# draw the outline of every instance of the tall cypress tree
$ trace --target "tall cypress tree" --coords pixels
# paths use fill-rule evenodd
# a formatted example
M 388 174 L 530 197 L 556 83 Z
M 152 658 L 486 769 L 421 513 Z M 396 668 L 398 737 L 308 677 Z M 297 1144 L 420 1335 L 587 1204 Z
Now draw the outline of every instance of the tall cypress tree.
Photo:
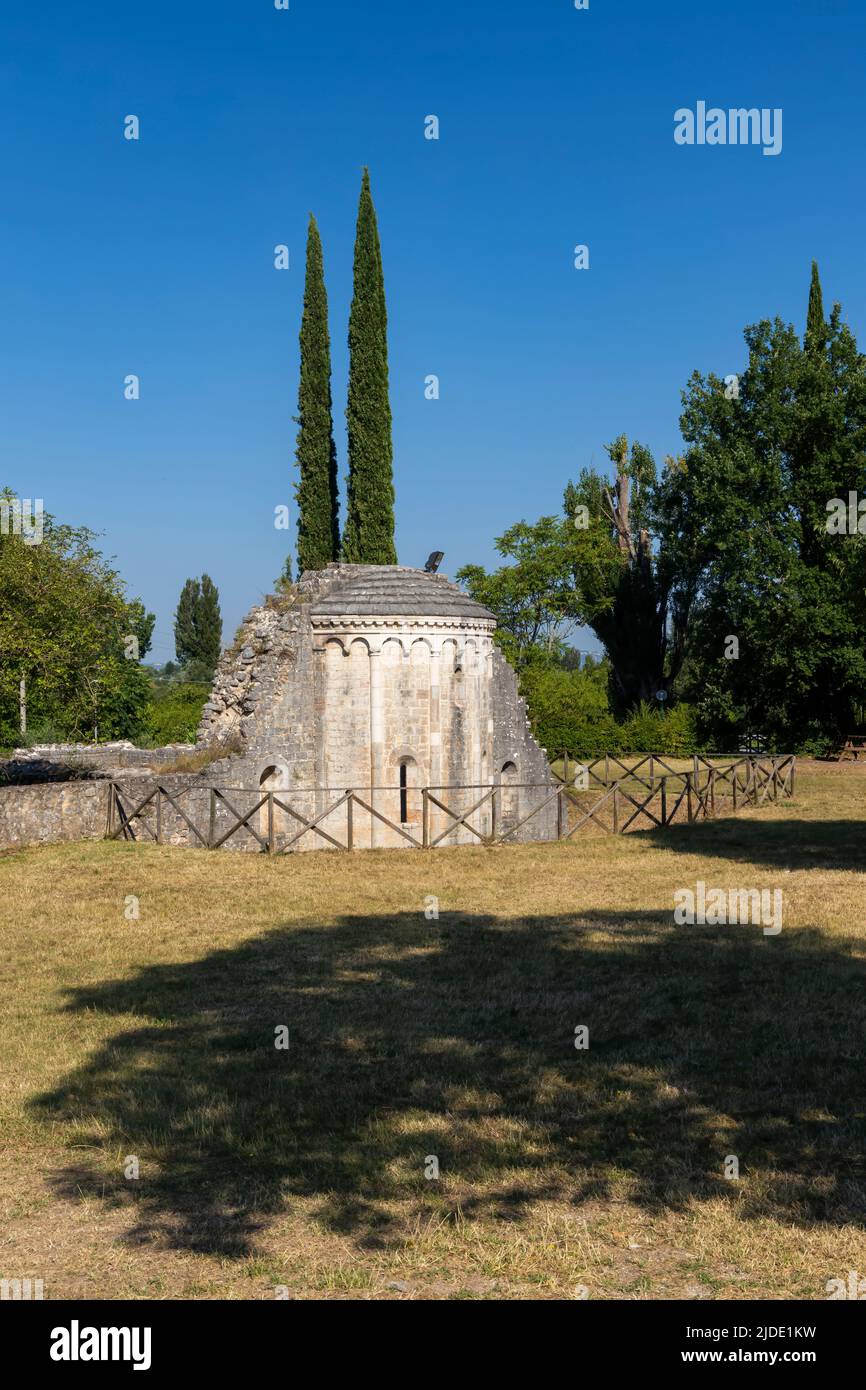
M 804 345 L 808 352 L 817 354 L 823 351 L 827 338 L 827 325 L 824 317 L 823 300 L 817 261 L 813 259 Z
M 339 558 L 339 512 L 336 451 L 333 434 L 330 349 L 327 296 L 324 279 L 322 245 L 315 218 L 310 214 L 307 247 L 305 293 L 300 338 L 300 377 L 297 420 L 300 427 L 297 438 L 296 455 L 301 477 L 295 489 L 299 506 L 298 527 L 298 572 L 319 569 Z
M 371 564 L 397 564 L 394 540 L 394 492 L 392 472 L 393 457 L 388 383 L 387 320 L 380 242 L 368 171 L 364 169 L 360 196 L 354 258 L 354 291 L 349 324 L 350 367 L 347 410 L 349 471 L 347 493 L 348 508 L 342 550 L 344 561 Z

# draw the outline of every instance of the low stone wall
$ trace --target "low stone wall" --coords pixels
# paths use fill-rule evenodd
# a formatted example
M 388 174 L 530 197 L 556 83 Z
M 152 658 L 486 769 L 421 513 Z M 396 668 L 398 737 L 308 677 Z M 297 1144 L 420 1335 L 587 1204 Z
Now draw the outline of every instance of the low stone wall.
M 0 761 L 0 786 L 19 785 L 113 776 L 123 771 L 156 772 L 179 757 L 196 751 L 192 744 L 173 744 L 151 749 L 141 749 L 129 742 L 122 741 L 100 745 L 70 744 L 42 745 L 27 749 L 16 749 L 10 758 Z
M 16 848 L 28 845 L 103 838 L 106 831 L 109 800 L 109 787 L 105 781 L 72 781 L 67 782 L 0 788 L 0 849 Z
M 102 839 L 107 834 L 111 787 L 106 779 L 83 780 L 0 787 L 0 851 L 41 844 Z M 177 802 L 178 811 L 165 795 L 151 800 L 133 826 L 135 839 L 142 843 L 154 843 L 159 829 L 159 842 L 175 846 L 201 846 L 201 840 L 190 827 L 190 821 L 205 838 L 210 834 L 210 786 L 195 775 L 178 774 L 160 778 L 159 785 Z M 135 776 L 115 780 L 124 810 L 130 815 L 157 785 L 152 779 Z M 240 814 L 249 812 L 261 796 L 255 790 L 232 790 L 225 793 L 234 811 Z M 261 852 L 260 842 L 243 826 L 232 835 L 223 848 Z M 215 839 L 234 826 L 236 817 L 225 803 L 217 799 L 213 827 Z M 253 820 L 260 834 L 267 835 L 267 814 L 263 811 Z M 326 842 L 307 835 L 303 848 L 323 847 Z
M 261 792 L 254 789 L 226 789 L 224 799 L 213 797 L 213 822 L 211 826 L 211 783 L 193 775 L 177 774 L 160 778 L 158 784 L 152 779 L 117 779 L 115 783 L 124 815 L 130 815 L 158 785 L 166 795 L 154 796 L 133 823 L 131 830 L 136 840 L 143 843 L 159 843 L 183 847 L 203 847 L 202 840 L 208 841 L 212 834 L 215 842 L 235 827 L 238 817 L 250 813 L 261 799 Z M 262 844 L 245 826 L 239 826 L 221 848 L 230 850 L 262 852 Z M 267 838 L 267 812 L 262 809 L 251 819 L 258 833 Z M 115 810 L 114 829 L 123 822 Z
M 0 788 L 0 849 L 20 848 L 30 845 L 68 841 L 103 839 L 108 831 L 111 788 L 108 779 L 82 780 Z M 193 774 L 177 774 L 160 779 L 159 785 L 172 795 L 191 822 L 208 833 L 210 790 Z M 160 841 L 172 845 L 194 845 L 200 843 L 182 816 L 162 796 L 160 810 Z M 135 775 L 115 781 L 127 812 L 133 812 L 156 785 L 152 779 Z M 145 843 L 156 839 L 157 806 L 154 800 L 141 815 L 145 823 L 135 822 L 135 838 Z M 254 837 L 241 830 L 234 848 L 259 848 Z M 217 826 L 229 827 L 234 820 L 227 810 L 221 810 L 217 817 Z M 248 798 L 240 809 L 246 810 L 255 804 L 252 793 L 238 793 L 238 798 Z

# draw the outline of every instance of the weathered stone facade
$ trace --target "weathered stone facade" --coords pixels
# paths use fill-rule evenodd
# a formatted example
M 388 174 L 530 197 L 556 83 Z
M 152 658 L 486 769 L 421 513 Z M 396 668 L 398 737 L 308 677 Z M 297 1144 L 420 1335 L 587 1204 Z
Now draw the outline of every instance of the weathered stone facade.
M 373 809 L 417 838 L 422 812 L 420 788 L 427 787 L 458 815 L 468 810 L 489 786 L 503 784 L 497 809 L 500 829 L 515 824 L 539 802 L 551 780 L 546 756 L 532 736 L 513 671 L 493 643 L 494 616 L 443 577 L 400 566 L 335 565 L 303 576 L 291 597 L 272 599 L 249 614 L 232 649 L 224 655 L 199 731 L 199 744 L 233 751 L 207 768 L 207 780 L 216 785 L 279 791 L 303 816 L 320 816 L 346 788 L 357 790 Z M 354 816 L 354 844 L 372 846 L 408 844 L 398 831 L 357 807 Z M 548 806 L 515 834 L 517 839 L 551 839 L 556 833 L 556 807 Z M 345 811 L 322 819 L 321 827 L 345 841 Z M 485 835 L 493 829 L 489 803 L 471 821 Z M 277 839 L 283 839 L 298 825 L 285 812 L 278 812 Z M 453 824 L 445 812 L 430 809 L 432 835 Z M 467 828 L 458 825 L 448 836 L 449 844 L 478 840 Z M 324 841 L 308 831 L 298 848 L 322 847 Z

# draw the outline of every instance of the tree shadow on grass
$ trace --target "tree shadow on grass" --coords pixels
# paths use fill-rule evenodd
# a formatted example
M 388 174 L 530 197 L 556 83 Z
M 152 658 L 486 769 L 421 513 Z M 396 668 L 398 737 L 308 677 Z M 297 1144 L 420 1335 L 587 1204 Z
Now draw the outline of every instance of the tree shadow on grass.
M 649 838 L 654 846 L 686 854 L 723 858 L 763 864 L 773 868 L 793 870 L 809 869 L 866 872 L 866 787 L 864 787 L 864 820 L 840 820 L 768 819 L 763 815 L 748 818 L 726 817 L 690 825 L 680 824 L 661 829 L 635 832 Z M 862 917 L 866 925 L 866 907 Z
M 70 1141 L 98 1152 L 54 1176 L 59 1194 L 126 1204 L 133 1224 L 128 1238 L 238 1256 L 254 1250 L 258 1232 L 299 1198 L 310 1199 L 319 1222 L 369 1248 L 401 1241 L 406 1214 L 521 1219 L 538 1196 L 579 1204 L 619 1193 L 656 1210 L 722 1196 L 744 1217 L 773 1215 L 791 1224 L 865 1222 L 863 1056 L 866 1049 L 866 968 L 857 939 L 830 941 L 816 929 L 766 939 L 756 927 L 674 927 L 666 914 L 589 913 L 517 920 L 450 914 L 428 923 L 419 913 L 341 918 L 332 925 L 292 924 L 187 964 L 150 966 L 125 979 L 72 991 L 66 1008 L 119 1020 L 107 1045 L 34 1104 L 39 1117 L 70 1125 Z M 141 1178 L 125 1180 L 121 1158 L 138 1156 Z M 739 1157 L 741 1182 L 724 1179 L 725 1157 Z M 289 1027 L 289 1050 L 274 1048 L 275 1028 Z M 589 1050 L 575 1049 L 575 1028 L 589 1027 Z M 429 1154 L 440 1161 L 440 1181 L 424 1177 Z

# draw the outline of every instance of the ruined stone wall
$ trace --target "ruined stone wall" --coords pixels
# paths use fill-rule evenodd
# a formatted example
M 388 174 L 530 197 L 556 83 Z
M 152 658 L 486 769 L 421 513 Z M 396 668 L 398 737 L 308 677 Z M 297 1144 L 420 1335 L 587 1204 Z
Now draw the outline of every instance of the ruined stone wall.
M 0 849 L 18 848 L 31 845 L 102 838 L 107 828 L 108 786 L 105 781 L 70 781 L 28 786 L 22 785 L 0 788 Z
M 318 717 L 315 664 L 309 613 L 312 601 L 333 583 L 334 571 L 305 574 L 291 595 L 270 597 L 265 604 L 253 608 L 242 625 L 234 644 L 223 654 L 210 698 L 205 705 L 197 736 L 197 746 L 228 752 L 226 758 L 213 762 L 208 769 L 209 781 L 224 785 L 258 787 L 269 769 L 276 769 L 263 785 L 281 789 L 309 788 L 318 784 Z
M 53 744 L 15 750 L 10 758 L 0 761 L 0 785 L 25 784 L 72 780 L 91 777 L 110 777 L 128 770 L 155 771 L 194 751 L 194 745 L 174 744 L 151 749 L 140 749 L 127 740 L 101 744 Z
M 506 781 L 501 772 L 508 763 L 514 763 L 515 772 L 512 776 L 516 784 L 534 784 L 519 788 L 512 798 L 511 818 L 516 824 L 546 799 L 544 789 L 552 783 L 547 751 L 538 744 L 532 734 L 525 700 L 518 693 L 518 682 L 516 673 L 496 646 L 492 648 L 490 677 L 492 740 L 494 772 L 498 780 Z M 557 838 L 557 807 L 554 799 L 534 814 L 512 837 L 514 843 Z
M 155 843 L 158 831 L 160 844 L 199 847 L 213 834 L 215 840 L 235 825 L 236 815 L 251 811 L 260 795 L 255 791 L 228 793 L 230 805 L 212 796 L 209 784 L 193 774 L 173 774 L 156 779 L 137 774 L 115 779 L 127 814 L 135 810 L 158 785 L 175 800 L 175 807 L 166 795 L 152 799 L 133 823 L 134 838 L 141 843 Z M 106 779 L 0 788 L 0 849 L 15 849 L 39 844 L 102 839 L 108 832 L 110 787 Z M 262 843 L 243 826 L 225 844 L 228 849 L 262 852 Z M 267 840 L 267 815 L 265 811 L 251 821 L 261 837 Z M 115 827 L 122 822 L 115 812 Z M 188 822 L 200 832 L 197 836 Z

